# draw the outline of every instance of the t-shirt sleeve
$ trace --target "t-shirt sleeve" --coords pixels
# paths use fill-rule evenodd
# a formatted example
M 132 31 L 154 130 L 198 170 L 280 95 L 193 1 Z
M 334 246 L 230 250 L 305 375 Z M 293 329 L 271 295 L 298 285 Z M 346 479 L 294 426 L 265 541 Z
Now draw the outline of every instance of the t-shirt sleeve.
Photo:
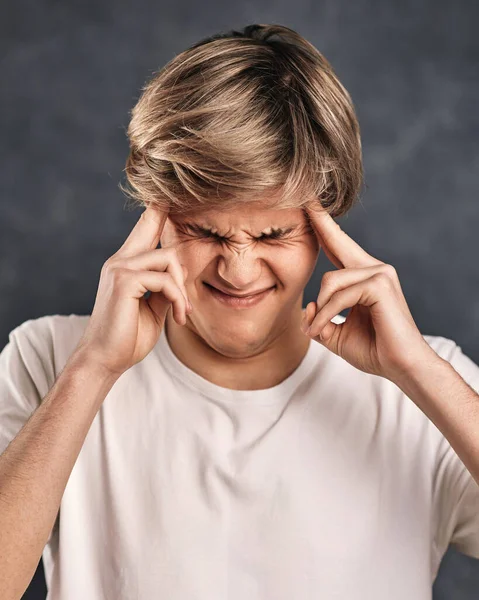
M 436 488 L 436 504 L 438 521 L 436 525 L 436 544 L 444 551 L 450 543 L 458 551 L 475 558 L 479 558 L 479 486 L 447 440 L 443 438 L 440 448 L 435 476 Z M 461 347 L 451 341 L 451 345 L 446 353 L 438 353 L 446 359 L 472 388 L 479 394 L 479 366 L 463 353 Z
M 39 405 L 53 385 L 55 378 L 54 365 L 52 328 L 50 316 L 26 321 L 11 331 L 7 343 L 3 348 L 0 354 L 0 455 L 4 451 Z

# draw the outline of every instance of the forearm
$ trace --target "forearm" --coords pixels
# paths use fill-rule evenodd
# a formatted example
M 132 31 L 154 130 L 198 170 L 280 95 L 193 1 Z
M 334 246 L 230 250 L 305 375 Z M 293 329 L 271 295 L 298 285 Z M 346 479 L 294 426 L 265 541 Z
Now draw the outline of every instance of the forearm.
M 405 375 L 395 382 L 410 399 L 419 407 L 444 435 L 475 480 L 479 485 L 479 396 L 474 389 L 469 386 L 449 362 L 434 353 L 427 356 Z
M 49 535 L 53 527 L 67 482 L 93 420 L 115 379 L 90 364 L 85 357 L 75 352 L 43 401 L 0 457 L 0 597 L 4 600 L 20 598 L 32 579 Z

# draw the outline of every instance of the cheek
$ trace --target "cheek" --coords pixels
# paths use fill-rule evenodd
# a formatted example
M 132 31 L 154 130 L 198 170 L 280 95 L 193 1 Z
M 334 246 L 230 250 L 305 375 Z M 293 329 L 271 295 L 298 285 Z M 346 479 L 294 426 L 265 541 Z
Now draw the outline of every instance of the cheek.
M 292 249 L 290 248 L 281 251 L 280 249 L 275 253 L 274 260 L 281 272 L 286 273 L 290 279 L 301 281 L 310 277 L 316 265 L 318 254 L 312 246 L 305 244 Z
M 188 270 L 188 274 L 187 281 L 193 281 L 204 271 L 212 257 L 207 251 L 198 244 L 193 242 L 186 244 L 180 244 L 176 245 L 177 252 L 180 263 L 186 266 Z
M 278 271 L 279 277 L 283 280 L 285 285 L 293 290 L 302 289 L 306 286 L 314 271 L 314 265 L 303 261 L 296 260 L 290 265 L 281 267 L 281 271 Z

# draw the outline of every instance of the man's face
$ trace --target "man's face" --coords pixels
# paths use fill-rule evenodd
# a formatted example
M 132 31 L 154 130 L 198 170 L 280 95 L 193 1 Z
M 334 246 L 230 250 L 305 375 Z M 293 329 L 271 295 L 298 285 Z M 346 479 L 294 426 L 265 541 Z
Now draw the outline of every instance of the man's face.
M 204 339 L 208 345 L 226 356 L 237 357 L 254 354 L 264 349 L 291 325 L 294 313 L 301 312 L 303 291 L 314 270 L 320 248 L 303 209 L 278 209 L 264 208 L 256 202 L 223 211 L 200 211 L 188 216 L 168 216 L 161 239 L 161 247 L 176 246 L 180 263 L 187 267 L 188 273 L 185 286 L 193 308 L 185 325 Z M 251 306 L 239 308 L 220 301 L 211 290 L 211 286 L 233 295 L 243 295 L 273 287 L 259 302 Z

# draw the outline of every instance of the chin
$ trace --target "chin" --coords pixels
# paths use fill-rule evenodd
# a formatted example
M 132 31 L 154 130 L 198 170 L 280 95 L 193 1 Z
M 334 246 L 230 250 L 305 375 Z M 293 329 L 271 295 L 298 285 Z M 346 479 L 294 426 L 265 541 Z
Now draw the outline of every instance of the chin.
M 236 327 L 214 328 L 204 339 L 215 351 L 225 356 L 232 358 L 243 358 L 254 355 L 264 347 L 267 338 L 258 331 L 257 323 L 251 323 L 252 327 L 248 333 L 248 328 L 245 328 L 244 324 L 240 324 Z

